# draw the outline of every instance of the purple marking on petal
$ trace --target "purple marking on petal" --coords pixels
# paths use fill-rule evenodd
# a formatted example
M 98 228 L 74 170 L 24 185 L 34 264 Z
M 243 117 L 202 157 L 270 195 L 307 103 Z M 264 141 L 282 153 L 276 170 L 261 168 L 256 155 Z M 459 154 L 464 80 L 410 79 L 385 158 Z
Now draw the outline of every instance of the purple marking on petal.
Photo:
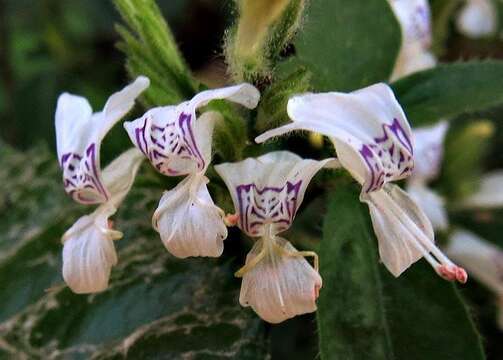
M 77 201 L 86 204 L 91 204 L 100 203 L 106 201 L 109 196 L 107 191 L 103 185 L 100 178 L 96 158 L 96 143 L 91 143 L 86 150 L 84 156 L 74 153 L 67 153 L 62 155 L 61 162 L 61 167 L 63 171 L 63 182 L 65 191 Z M 85 196 L 92 193 L 92 197 Z
M 374 143 L 363 144 L 359 151 L 368 169 L 365 192 L 369 192 L 379 190 L 386 182 L 401 179 L 409 175 L 413 166 L 412 161 L 412 156 L 413 150 L 411 141 L 407 133 L 402 127 L 399 121 L 395 118 L 391 124 L 382 124 L 383 136 L 374 138 Z
M 296 183 L 287 182 L 283 187 L 269 187 L 259 188 L 254 183 L 238 185 L 236 188 L 238 202 L 239 224 L 244 231 L 251 235 L 255 235 L 260 233 L 259 229 L 266 224 L 273 224 L 277 231 L 288 228 L 296 214 L 297 208 L 297 201 L 302 183 L 301 179 Z M 272 204 L 266 207 L 258 205 L 266 203 Z M 286 226 L 278 226 L 281 224 L 286 224 Z

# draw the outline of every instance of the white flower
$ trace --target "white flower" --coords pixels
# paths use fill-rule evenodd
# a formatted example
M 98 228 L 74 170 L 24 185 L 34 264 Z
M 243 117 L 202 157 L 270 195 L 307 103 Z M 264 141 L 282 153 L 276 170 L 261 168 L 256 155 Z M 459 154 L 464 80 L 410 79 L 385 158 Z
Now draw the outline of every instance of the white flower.
M 203 256 L 218 257 L 223 253 L 223 242 L 227 235 L 227 228 L 222 220 L 223 212 L 213 202 L 206 186 L 208 180 L 203 174 L 193 174 L 188 176 L 173 189 L 165 193 L 161 199 L 153 218 L 154 228 L 158 231 L 167 250 L 174 255 L 180 258 L 184 258 L 188 256 Z
M 111 267 L 117 263 L 117 257 L 114 246 L 113 241 L 122 238 L 122 233 L 112 229 L 109 217 L 115 213 L 117 208 L 131 188 L 138 169 L 144 158 L 140 151 L 133 148 L 123 153 L 104 169 L 102 176 L 104 187 L 110 197 L 108 201 L 100 205 L 92 214 L 81 217 L 63 236 L 62 241 L 64 245 L 63 252 L 63 277 L 70 288 L 76 293 L 92 293 L 102 291 L 107 288 Z
M 150 110 L 140 118 L 132 122 L 126 122 L 124 126 L 135 146 L 140 149 L 158 171 L 167 176 L 189 175 L 176 188 L 164 194 L 153 218 L 154 228 L 158 231 L 165 246 L 173 255 L 182 258 L 193 256 L 220 256 L 223 250 L 223 241 L 228 235 L 223 219 L 223 212 L 213 203 L 206 186 L 207 180 L 204 174 L 211 161 L 212 134 L 215 122 L 221 118 L 219 113 L 208 111 L 197 117 L 196 110 L 215 99 L 225 99 L 242 105 L 250 109 L 256 107 L 260 96 L 258 90 L 250 84 L 243 84 L 219 89 L 203 91 L 190 100 L 175 106 L 158 107 Z
M 388 0 L 402 29 L 402 43 L 401 48 L 391 79 L 393 81 L 415 72 L 436 66 L 436 60 L 429 50 L 431 43 L 432 36 L 431 31 L 431 18 L 429 4 L 427 0 Z
M 260 238 L 247 257 L 245 266 L 235 274 L 243 277 L 240 298 L 240 303 L 244 306 L 251 306 L 263 319 L 272 323 L 277 323 L 297 315 L 315 311 L 317 295 L 322 282 L 317 270 L 317 255 L 312 252 L 298 252 L 288 241 L 275 236 L 289 228 L 303 199 L 305 191 L 312 177 L 324 166 L 337 166 L 333 158 L 321 161 L 305 160 L 294 154 L 286 151 L 277 151 L 255 158 L 249 158 L 241 162 L 216 165 L 215 169 L 225 182 L 231 194 L 238 218 L 237 224 L 248 236 Z M 314 256 L 315 270 L 305 261 L 304 256 Z
M 378 240 L 381 259 L 390 272 L 397 276 L 422 256 L 432 265 L 439 275 L 450 280 L 466 281 L 466 273 L 447 258 L 434 244 L 434 237 L 430 221 L 422 211 L 406 193 L 390 182 L 406 178 L 411 174 L 413 167 L 413 149 L 411 129 L 399 104 L 390 88 L 384 84 L 378 84 L 350 93 L 336 93 L 308 94 L 296 96 L 289 100 L 287 110 L 293 122 L 279 128 L 271 130 L 256 138 L 256 142 L 262 142 L 272 137 L 296 130 L 307 130 L 317 132 L 328 136 L 334 144 L 339 162 L 362 185 L 361 200 L 369 205 L 371 217 Z
M 461 10 L 457 18 L 456 23 L 459 32 L 468 37 L 475 38 L 479 38 L 489 36 L 496 32 L 497 28 L 497 11 L 491 0 L 467 0 L 464 6 Z
M 503 250 L 500 248 L 482 239 L 476 235 L 465 230 L 457 230 L 451 235 L 449 243 L 445 250 L 447 254 L 465 267 L 469 273 L 496 294 L 499 300 L 498 304 L 500 308 L 500 328 L 503 328 Z
M 259 263 L 244 274 L 239 299 L 241 306 L 251 306 L 256 313 L 263 319 L 271 323 L 279 323 L 285 320 L 301 314 L 314 312 L 317 308 L 316 303 L 322 283 L 320 275 L 287 240 L 276 237 L 273 249 L 263 253 Z M 266 244 L 263 243 L 272 239 L 260 239 L 255 244 L 246 258 L 246 265 L 254 264 Z
M 85 204 L 91 204 L 104 203 L 109 199 L 110 195 L 103 183 L 101 176 L 100 157 L 100 150 L 101 142 L 106 134 L 134 105 L 134 101 L 149 85 L 149 81 L 146 77 L 140 76 L 132 83 L 110 97 L 101 112 L 93 113 L 88 101 L 82 97 L 65 93 L 58 98 L 55 121 L 58 159 L 63 172 L 65 190 L 75 201 Z
M 110 97 L 101 112 L 93 113 L 88 101 L 82 97 L 65 93 L 58 98 L 55 120 L 58 160 L 62 169 L 65 190 L 75 201 L 85 204 L 101 204 L 92 214 L 81 217 L 63 236 L 63 277 L 70 288 L 77 293 L 91 293 L 104 290 L 108 285 L 111 267 L 117 263 L 117 257 L 113 242 L 123 235 L 119 232 L 111 229 L 108 218 L 115 213 L 117 208 L 131 188 L 137 171 L 143 159 L 142 153 L 135 149 L 131 149 L 125 152 L 108 165 L 102 173 L 100 163 L 100 152 L 101 142 L 108 131 L 133 107 L 135 99 L 150 85 L 148 78 L 140 76 L 132 83 Z
M 443 145 L 448 126 L 447 121 L 442 121 L 435 125 L 413 129 L 413 133 L 415 146 L 414 159 L 415 166 L 412 174 L 407 182 L 406 191 L 416 202 L 425 213 L 431 222 L 435 230 L 446 230 L 448 227 L 448 222 L 447 213 L 445 207 L 445 200 L 434 191 L 427 186 L 428 182 L 435 179 L 439 174 L 443 158 Z

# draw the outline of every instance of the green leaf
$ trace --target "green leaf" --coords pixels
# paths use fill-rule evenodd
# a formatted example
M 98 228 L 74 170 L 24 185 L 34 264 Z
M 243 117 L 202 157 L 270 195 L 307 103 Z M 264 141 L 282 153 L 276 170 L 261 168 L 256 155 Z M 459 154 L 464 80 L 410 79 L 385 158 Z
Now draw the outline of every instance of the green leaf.
M 148 106 L 173 104 L 193 96 L 198 86 L 193 79 L 187 66 L 178 49 L 173 35 L 160 10 L 156 4 L 155 0 L 114 0 L 115 5 L 128 27 L 118 26 L 117 29 L 122 38 L 117 47 L 124 52 L 127 58 L 126 67 L 131 76 L 146 75 L 151 79 L 152 84 L 142 97 Z
M 392 359 L 392 347 L 386 321 L 383 296 L 381 287 L 373 236 L 368 224 L 366 205 L 359 203 L 357 192 L 348 185 L 340 186 L 331 196 L 323 230 L 324 235 L 320 249 L 320 270 L 323 280 L 323 285 L 318 302 L 318 318 L 320 342 L 321 359 Z
M 178 260 L 169 255 L 151 225 L 151 217 L 163 190 L 150 166 L 145 164 L 132 190 L 114 218 L 116 228 L 124 232 L 124 238 L 117 242 L 119 263 L 112 271 L 110 288 L 103 293 L 92 295 L 75 295 L 65 286 L 60 275 L 61 234 L 84 212 L 92 212 L 92 207 L 77 206 L 64 194 L 56 159 L 43 147 L 24 155 L 2 146 L 0 152 L 0 180 L 8 191 L 0 193 L 0 301 L 0 358 L 88 358 L 92 356 L 100 359 L 125 358 L 152 358 L 159 354 L 169 358 L 190 358 L 249 359 L 268 357 L 268 345 L 263 322 L 250 310 L 244 309 L 238 304 L 239 280 L 232 277 L 236 267 L 225 260 L 207 259 Z
M 378 262 L 377 247 L 366 206 L 359 202 L 357 186 L 339 184 L 338 189 L 330 196 L 328 211 L 325 219 L 323 239 L 320 250 L 320 269 L 324 282 L 318 303 L 318 321 L 320 340 L 321 359 L 462 359 L 479 360 L 483 358 L 479 337 L 464 305 L 453 285 L 441 279 L 421 260 L 396 279 Z
M 417 73 L 402 79 L 392 84 L 393 89 L 409 120 L 414 126 L 435 122 L 442 118 L 451 118 L 463 114 L 485 110 L 503 103 L 503 61 L 488 61 L 486 62 L 473 62 L 442 65 L 432 69 Z
M 313 73 L 313 84 L 318 91 L 351 91 L 378 82 L 387 80 L 392 72 L 401 44 L 401 30 L 387 0 L 311 0 L 308 4 L 306 20 L 294 44 L 296 51 L 298 63 L 303 64 Z

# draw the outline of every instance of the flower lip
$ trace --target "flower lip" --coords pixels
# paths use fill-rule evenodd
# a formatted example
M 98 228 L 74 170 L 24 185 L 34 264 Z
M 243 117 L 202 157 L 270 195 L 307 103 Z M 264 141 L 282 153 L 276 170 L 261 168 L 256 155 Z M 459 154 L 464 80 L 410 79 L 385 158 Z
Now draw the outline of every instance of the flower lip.
M 289 228 L 303 199 L 306 188 L 313 176 L 323 167 L 334 167 L 338 165 L 337 161 L 332 158 L 319 161 L 303 159 L 296 155 L 287 151 L 279 151 L 266 154 L 255 159 L 249 158 L 237 163 L 228 163 L 216 165 L 215 169 L 225 182 L 231 194 L 238 219 L 238 226 L 251 237 L 259 237 L 265 235 L 266 228 L 270 224 L 273 234 L 277 234 Z

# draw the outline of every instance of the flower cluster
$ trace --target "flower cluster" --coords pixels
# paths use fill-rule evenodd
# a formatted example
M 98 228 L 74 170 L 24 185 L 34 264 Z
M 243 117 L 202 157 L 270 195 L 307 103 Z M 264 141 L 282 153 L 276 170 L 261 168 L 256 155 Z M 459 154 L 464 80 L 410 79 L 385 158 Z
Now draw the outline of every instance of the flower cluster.
M 268 131 L 256 138 L 257 143 L 296 130 L 306 130 L 325 135 L 333 142 L 337 157 L 320 160 L 304 159 L 288 151 L 277 151 L 234 163 L 217 164 L 213 167 L 227 185 L 236 213 L 227 216 L 213 201 L 208 190 L 206 172 L 211 162 L 212 135 L 215 122 L 223 120 L 221 114 L 204 108 L 212 99 L 225 99 L 253 110 L 258 104 L 261 93 L 253 86 L 247 83 L 203 92 L 178 105 L 153 108 L 136 120 L 123 124 L 135 148 L 126 151 L 101 172 L 99 158 L 100 143 L 107 131 L 130 110 L 135 99 L 148 85 L 147 78 L 139 77 L 134 83 L 110 98 L 102 112 L 93 115 L 85 99 L 65 94 L 59 98 L 56 114 L 58 153 L 66 190 L 76 201 L 86 204 L 100 204 L 94 213 L 79 219 L 63 237 L 63 277 L 72 290 L 79 293 L 90 293 L 104 290 L 107 286 L 111 268 L 118 260 L 112 242 L 122 234 L 112 229 L 108 220 L 131 187 L 142 159 L 147 158 L 155 169 L 163 175 L 184 177 L 175 188 L 165 191 L 153 216 L 152 222 L 167 250 L 176 257 L 208 256 L 217 257 L 222 254 L 227 231 L 226 225 L 237 225 L 245 234 L 254 239 L 254 244 L 243 266 L 235 275 L 242 278 L 240 304 L 250 306 L 266 321 L 277 323 L 297 315 L 314 311 L 322 282 L 318 269 L 318 256 L 312 251 L 299 251 L 288 241 L 278 235 L 290 228 L 302 201 L 309 182 L 323 168 L 344 168 L 361 186 L 360 200 L 368 205 L 382 261 L 393 275 L 398 276 L 417 260 L 424 257 L 444 279 L 466 282 L 466 272 L 447 258 L 434 243 L 433 227 L 427 217 L 413 199 L 393 182 L 409 177 L 413 173 L 415 152 L 411 128 L 390 87 L 382 83 L 349 93 L 299 94 L 288 99 L 287 111 L 292 123 Z M 432 170 L 419 167 L 413 179 L 431 175 Z M 312 258 L 312 266 L 305 258 Z

